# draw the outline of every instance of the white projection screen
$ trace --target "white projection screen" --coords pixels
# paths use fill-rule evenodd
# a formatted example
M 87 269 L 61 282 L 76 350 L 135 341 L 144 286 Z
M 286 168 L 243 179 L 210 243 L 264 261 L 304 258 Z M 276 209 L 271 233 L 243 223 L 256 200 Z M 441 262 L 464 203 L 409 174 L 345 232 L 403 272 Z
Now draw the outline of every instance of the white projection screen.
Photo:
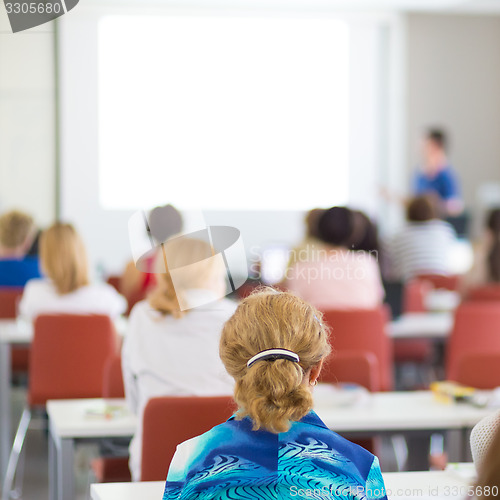
M 180 208 L 211 210 L 300 210 L 348 202 L 349 107 L 349 29 L 346 22 L 333 19 L 290 19 L 246 17 L 108 16 L 100 19 L 98 36 L 99 144 L 99 191 L 101 205 L 107 209 L 129 209 L 164 203 L 166 199 Z M 116 190 L 116 179 L 121 179 L 123 189 Z
M 237 226 L 250 259 L 268 246 L 291 246 L 302 238 L 304 211 L 315 207 L 349 203 L 371 211 L 376 201 L 371 195 L 379 182 L 379 131 L 395 109 L 390 104 L 379 110 L 382 61 L 384 57 L 381 33 L 398 25 L 393 16 L 356 15 L 351 17 L 314 11 L 309 0 L 293 12 L 282 4 L 269 8 L 238 0 L 210 7 L 209 2 L 179 6 L 170 0 L 87 0 L 57 22 L 58 38 L 61 218 L 73 222 L 84 236 L 92 264 L 119 273 L 131 255 L 127 229 L 128 219 L 137 210 L 171 202 L 182 210 L 189 231 L 193 213 L 202 211 L 208 224 Z

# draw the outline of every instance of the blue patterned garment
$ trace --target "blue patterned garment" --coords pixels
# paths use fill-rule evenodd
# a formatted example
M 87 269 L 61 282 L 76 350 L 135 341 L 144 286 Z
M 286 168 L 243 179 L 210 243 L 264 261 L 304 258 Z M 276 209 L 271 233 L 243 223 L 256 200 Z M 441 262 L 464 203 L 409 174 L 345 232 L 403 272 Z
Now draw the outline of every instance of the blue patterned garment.
M 277 434 L 262 430 L 252 432 L 252 423 L 250 419 L 237 420 L 233 417 L 204 434 L 180 444 L 169 468 L 163 500 L 219 499 L 236 500 L 268 500 L 296 498 L 325 499 L 386 499 L 385 487 L 377 458 L 363 448 L 348 441 L 326 427 L 313 411 L 298 422 L 294 422 L 288 432 Z

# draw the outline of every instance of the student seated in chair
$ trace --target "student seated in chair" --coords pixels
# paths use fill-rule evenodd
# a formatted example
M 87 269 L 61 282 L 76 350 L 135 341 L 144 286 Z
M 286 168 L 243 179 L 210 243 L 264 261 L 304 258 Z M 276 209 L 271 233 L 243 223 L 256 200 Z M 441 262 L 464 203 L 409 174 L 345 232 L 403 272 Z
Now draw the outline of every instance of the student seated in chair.
M 126 310 L 127 304 L 125 299 L 111 286 L 105 283 L 90 284 L 87 259 L 85 248 L 82 240 L 72 225 L 61 223 L 56 223 L 43 232 L 40 238 L 40 251 L 41 269 L 48 278 L 30 280 L 26 286 L 19 307 L 20 313 L 23 317 L 31 319 L 40 314 L 56 314 L 60 313 L 75 314 L 101 314 L 108 315 L 113 318 L 118 316 Z
M 235 303 L 225 298 L 227 273 L 220 254 L 214 254 L 211 244 L 202 240 L 183 236 L 167 241 L 159 252 L 155 263 L 156 273 L 156 287 L 146 300 L 138 302 L 131 311 L 122 353 L 122 364 L 126 397 L 129 407 L 138 417 L 138 426 L 130 445 L 130 469 L 134 482 L 141 479 L 142 423 L 144 411 L 149 399 L 160 396 L 229 396 L 233 393 L 234 382 L 226 372 L 218 354 L 220 335 L 223 325 L 235 311 Z
M 323 212 L 318 221 L 318 235 L 323 245 L 313 253 L 309 252 L 295 261 L 294 265 L 287 270 L 283 286 L 322 311 L 333 309 L 372 309 L 382 305 L 384 292 L 377 260 L 377 252 L 369 238 L 365 240 L 367 225 L 363 227 L 360 215 L 345 207 L 333 207 Z
M 208 499 L 235 498 L 289 498 L 302 497 L 332 499 L 386 498 L 384 484 L 377 458 L 364 449 L 348 441 L 329 429 L 312 410 L 313 403 L 312 392 L 320 373 L 323 361 L 330 351 L 327 327 L 322 322 L 320 313 L 308 303 L 289 293 L 279 293 L 270 288 L 251 295 L 242 301 L 235 313 L 223 327 L 220 345 L 220 356 L 228 372 L 236 381 L 234 397 L 240 409 L 233 417 L 204 434 L 180 444 L 170 465 L 163 500 L 202 498 Z
M 27 254 L 36 236 L 36 229 L 32 217 L 17 210 L 13 210 L 3 214 L 0 218 L 0 287 L 23 287 L 29 279 L 40 277 L 39 265 L 38 258 Z

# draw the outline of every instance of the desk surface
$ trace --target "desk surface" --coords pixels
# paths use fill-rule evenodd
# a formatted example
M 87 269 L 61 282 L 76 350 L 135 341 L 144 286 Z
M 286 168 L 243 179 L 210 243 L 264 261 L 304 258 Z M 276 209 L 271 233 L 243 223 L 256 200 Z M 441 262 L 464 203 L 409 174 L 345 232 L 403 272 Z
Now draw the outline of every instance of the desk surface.
M 111 483 L 91 484 L 91 500 L 161 500 L 163 495 L 165 485 L 164 481 L 158 481 L 154 482 L 120 483 Z
M 436 472 L 417 472 L 387 473 L 383 474 L 389 500 L 413 500 L 417 498 L 421 500 L 431 499 L 435 500 L 446 499 L 451 500 L 464 499 L 469 480 L 457 474 L 447 471 L 440 471 Z M 161 500 L 164 488 L 164 481 L 157 482 L 121 483 L 91 484 L 91 500 Z
M 330 404 L 327 390 L 320 390 L 315 397 L 315 411 L 328 427 L 339 433 L 361 431 L 423 430 L 434 429 L 456 429 L 472 427 L 483 417 L 492 413 L 492 409 L 479 408 L 463 403 L 446 404 L 436 401 L 431 391 L 399 392 L 377 393 L 370 395 L 365 402 L 359 405 L 346 407 L 335 407 Z
M 405 314 L 396 320 L 388 324 L 388 331 L 389 335 L 394 338 L 428 338 L 443 339 L 447 337 L 451 331 L 453 324 L 453 312 L 427 312 L 425 313 L 411 313 Z M 0 319 L 0 342 L 4 342 L 14 344 L 27 344 L 32 341 L 33 333 L 33 328 L 32 323 L 21 319 L 17 320 L 13 319 Z M 125 334 L 127 326 L 127 318 L 119 317 L 114 321 L 118 334 L 122 336 Z
M 51 428 L 59 438 L 72 438 L 127 437 L 131 437 L 136 430 L 137 418 L 128 409 L 124 399 L 78 399 L 74 400 L 52 400 L 47 402 L 47 411 Z M 106 410 L 109 410 L 110 415 L 105 417 Z
M 482 418 L 495 410 L 478 408 L 465 404 L 445 404 L 436 402 L 429 391 L 407 392 L 377 393 L 369 395 L 364 404 L 346 407 L 332 406 L 328 388 L 316 391 L 315 402 L 315 410 L 328 427 L 340 433 L 368 431 L 384 431 L 470 428 Z M 47 407 L 51 428 L 61 438 L 77 438 L 132 436 L 136 427 L 137 418 L 129 412 L 123 399 L 104 400 L 100 399 L 81 399 L 77 400 L 65 400 L 49 401 Z M 107 418 L 90 414 L 103 411 L 108 404 L 117 410 L 115 416 Z
M 428 312 L 424 313 L 408 313 L 391 322 L 388 326 L 388 333 L 393 338 L 425 338 L 444 339 L 448 337 L 452 329 L 454 316 L 452 312 Z

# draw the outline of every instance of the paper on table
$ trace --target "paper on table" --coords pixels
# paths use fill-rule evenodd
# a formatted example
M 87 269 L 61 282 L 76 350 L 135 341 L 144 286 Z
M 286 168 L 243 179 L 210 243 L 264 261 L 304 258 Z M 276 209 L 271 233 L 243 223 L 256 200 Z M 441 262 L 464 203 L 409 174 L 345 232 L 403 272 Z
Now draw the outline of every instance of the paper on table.
M 330 406 L 339 407 L 359 407 L 367 405 L 370 399 L 370 393 L 363 387 L 357 384 L 351 383 L 329 384 L 325 383 L 321 383 L 315 387 L 313 396 L 316 401 L 326 402 L 327 400 Z
M 89 419 L 100 419 L 107 420 L 124 417 L 128 414 L 126 407 L 117 405 L 107 404 L 102 405 L 97 405 L 87 409 L 85 412 L 85 417 Z
M 462 479 L 466 480 L 470 484 L 474 483 L 477 478 L 477 472 L 474 463 L 449 463 L 446 468 L 446 471 L 450 472 Z

